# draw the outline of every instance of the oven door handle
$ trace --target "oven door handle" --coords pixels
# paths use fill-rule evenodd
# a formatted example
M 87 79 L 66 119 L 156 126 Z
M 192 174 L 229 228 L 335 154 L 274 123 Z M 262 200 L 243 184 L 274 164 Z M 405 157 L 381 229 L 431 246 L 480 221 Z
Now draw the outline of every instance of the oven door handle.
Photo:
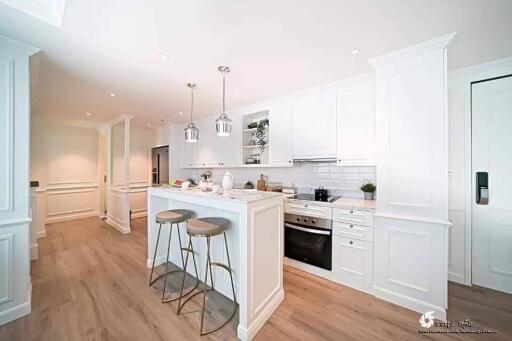
M 287 223 L 285 223 L 284 226 L 287 227 L 309 233 L 323 235 L 329 235 L 332 233 L 329 231 L 323 231 L 314 229 L 310 229 L 294 225 Z

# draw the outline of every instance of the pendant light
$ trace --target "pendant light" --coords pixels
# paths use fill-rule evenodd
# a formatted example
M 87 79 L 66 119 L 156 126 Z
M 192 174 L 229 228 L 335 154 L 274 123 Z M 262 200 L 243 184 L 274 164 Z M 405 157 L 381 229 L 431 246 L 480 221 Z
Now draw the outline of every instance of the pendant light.
M 197 127 L 193 122 L 193 114 L 194 94 L 194 90 L 197 84 L 193 83 L 187 83 L 187 85 L 191 90 L 191 101 L 190 118 L 190 122 L 184 130 L 185 140 L 186 142 L 191 143 L 195 143 L 198 141 L 199 135 L 199 130 Z
M 215 122 L 216 126 L 217 135 L 223 137 L 230 136 L 232 128 L 232 121 L 225 112 L 225 77 L 228 72 L 230 72 L 230 68 L 227 66 L 219 66 L 218 69 L 223 75 L 223 108 L 222 113 L 219 117 Z

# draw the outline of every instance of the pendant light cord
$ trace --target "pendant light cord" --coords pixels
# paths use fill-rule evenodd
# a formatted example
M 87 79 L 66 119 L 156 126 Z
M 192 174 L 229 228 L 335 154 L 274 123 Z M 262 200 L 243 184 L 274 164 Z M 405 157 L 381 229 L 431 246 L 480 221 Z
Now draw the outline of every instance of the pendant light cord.
M 223 114 L 225 114 L 225 81 L 226 71 L 223 71 Z
M 191 87 L 191 106 L 190 119 L 192 123 L 193 121 L 193 114 L 194 98 L 194 89 L 195 88 Z

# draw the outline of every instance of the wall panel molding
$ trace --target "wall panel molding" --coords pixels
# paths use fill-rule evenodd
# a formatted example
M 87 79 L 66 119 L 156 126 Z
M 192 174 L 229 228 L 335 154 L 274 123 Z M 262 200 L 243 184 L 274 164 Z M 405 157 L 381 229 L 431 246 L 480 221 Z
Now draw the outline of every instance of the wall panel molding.
M 4 141 L 0 144 L 3 148 L 0 151 L 0 157 L 2 160 L 0 174 L 0 212 L 10 212 L 14 210 L 14 192 L 13 188 L 14 184 L 14 96 L 14 60 L 0 60 L 0 80 L 3 84 L 0 84 L 0 105 L 4 105 L 0 109 L 0 138 Z
M 13 296 L 13 285 L 14 271 L 13 267 L 14 255 L 13 242 L 14 236 L 13 234 L 7 234 L 5 235 L 0 235 L 0 304 L 2 304 L 12 300 Z

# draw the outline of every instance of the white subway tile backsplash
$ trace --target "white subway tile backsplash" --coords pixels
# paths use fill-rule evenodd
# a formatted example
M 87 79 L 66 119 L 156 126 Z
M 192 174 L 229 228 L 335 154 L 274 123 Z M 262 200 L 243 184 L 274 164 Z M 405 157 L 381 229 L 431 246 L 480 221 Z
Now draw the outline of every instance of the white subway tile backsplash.
M 264 168 L 259 169 L 239 168 L 230 169 L 230 172 L 234 174 L 236 183 L 244 183 L 249 180 L 256 182 L 262 173 L 266 175 L 269 182 L 279 182 L 284 185 L 294 185 L 299 188 L 299 192 L 312 192 L 313 189 L 320 186 L 327 188 L 333 194 L 356 198 L 362 198 L 363 194 L 360 190 L 361 185 L 368 180 L 375 182 L 376 176 L 376 167 L 339 167 L 334 163 L 306 163 L 302 164 L 296 164 L 292 167 L 288 168 Z M 213 179 L 218 182 L 222 181 L 222 177 L 226 171 L 225 169 L 212 169 Z M 188 170 L 182 169 L 183 173 L 182 177 L 197 176 L 202 172 L 199 170 Z

